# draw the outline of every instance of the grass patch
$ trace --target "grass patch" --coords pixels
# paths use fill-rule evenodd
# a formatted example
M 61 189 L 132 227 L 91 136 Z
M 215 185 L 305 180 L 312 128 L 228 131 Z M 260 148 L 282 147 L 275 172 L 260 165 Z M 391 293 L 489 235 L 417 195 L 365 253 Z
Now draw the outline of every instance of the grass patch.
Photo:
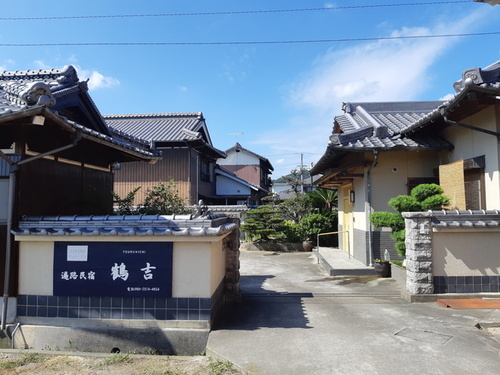
M 219 375 L 223 374 L 226 370 L 232 370 L 233 368 L 233 364 L 229 361 L 222 361 L 218 359 L 210 357 L 209 359 L 210 361 L 208 366 L 209 368 L 210 373 L 214 375 Z
M 126 364 L 133 362 L 132 358 L 130 358 L 129 354 L 125 353 L 114 353 L 112 354 L 93 366 L 93 367 L 97 368 L 109 366 L 113 365 Z
M 33 363 L 40 363 L 45 361 L 46 357 L 38 353 L 34 352 L 21 352 L 20 357 L 14 360 L 10 361 L 0 362 L 0 369 L 10 369 L 27 365 Z

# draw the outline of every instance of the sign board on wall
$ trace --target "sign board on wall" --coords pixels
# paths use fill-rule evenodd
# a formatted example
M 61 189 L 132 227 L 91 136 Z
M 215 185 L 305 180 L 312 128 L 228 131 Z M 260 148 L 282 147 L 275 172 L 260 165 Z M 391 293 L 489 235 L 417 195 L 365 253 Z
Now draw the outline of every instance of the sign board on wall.
M 59 296 L 99 296 L 122 297 L 170 298 L 172 293 L 172 262 L 173 246 L 171 242 L 128 242 L 124 243 L 116 242 L 54 242 L 54 275 L 53 279 L 54 295 Z

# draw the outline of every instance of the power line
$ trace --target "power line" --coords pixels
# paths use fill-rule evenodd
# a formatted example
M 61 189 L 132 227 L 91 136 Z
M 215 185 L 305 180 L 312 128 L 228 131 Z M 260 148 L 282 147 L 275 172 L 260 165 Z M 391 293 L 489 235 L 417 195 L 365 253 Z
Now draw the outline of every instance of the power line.
M 380 4 L 349 6 L 336 6 L 316 8 L 283 9 L 267 10 L 230 11 L 212 12 L 173 13 L 143 14 L 108 15 L 67 16 L 32 17 L 0 17 L 0 21 L 20 21 L 43 20 L 59 20 L 82 19 L 124 18 L 158 17 L 200 16 L 227 15 L 250 14 L 297 12 L 324 11 L 356 9 L 379 8 L 417 6 L 440 5 L 462 3 L 471 3 L 471 0 L 458 0 L 456 1 L 443 1 L 419 3 L 384 4 Z
M 87 46 L 189 46 L 212 45 L 248 45 L 271 44 L 295 44 L 318 43 L 329 43 L 348 42 L 371 41 L 398 40 L 438 38 L 464 37 L 473 36 L 480 36 L 499 35 L 500 31 L 493 31 L 491 32 L 470 33 L 448 34 L 422 35 L 404 36 L 380 37 L 351 38 L 331 39 L 301 40 L 261 41 L 239 41 L 207 42 L 93 42 L 75 43 L 71 42 L 65 43 L 1 43 L 0 47 L 50 47 L 73 46 L 78 46 L 82 47 Z

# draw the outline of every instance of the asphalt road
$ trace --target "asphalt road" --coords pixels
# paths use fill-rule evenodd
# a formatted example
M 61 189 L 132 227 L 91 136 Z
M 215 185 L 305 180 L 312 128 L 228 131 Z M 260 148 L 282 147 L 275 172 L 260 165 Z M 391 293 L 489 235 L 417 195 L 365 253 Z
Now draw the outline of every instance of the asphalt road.
M 314 253 L 274 253 L 243 251 L 241 255 L 241 287 L 244 300 L 239 304 L 227 306 L 219 322 L 210 334 L 207 354 L 230 360 L 247 374 L 416 374 L 498 374 L 500 370 L 500 341 L 487 331 L 476 328 L 475 324 L 500 322 L 500 310 L 489 309 L 475 310 L 457 310 L 444 308 L 434 302 L 422 303 L 408 303 L 401 298 L 397 284 L 391 279 L 378 279 L 372 276 L 346 277 L 330 277 L 317 262 Z

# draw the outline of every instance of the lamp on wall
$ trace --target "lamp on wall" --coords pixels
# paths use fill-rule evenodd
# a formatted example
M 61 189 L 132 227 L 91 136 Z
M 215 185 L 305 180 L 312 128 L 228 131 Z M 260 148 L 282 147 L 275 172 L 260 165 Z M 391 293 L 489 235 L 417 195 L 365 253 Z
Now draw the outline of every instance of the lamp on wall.
M 351 203 L 355 202 L 355 192 L 352 190 L 349 191 L 349 196 L 350 202 L 353 202 Z

